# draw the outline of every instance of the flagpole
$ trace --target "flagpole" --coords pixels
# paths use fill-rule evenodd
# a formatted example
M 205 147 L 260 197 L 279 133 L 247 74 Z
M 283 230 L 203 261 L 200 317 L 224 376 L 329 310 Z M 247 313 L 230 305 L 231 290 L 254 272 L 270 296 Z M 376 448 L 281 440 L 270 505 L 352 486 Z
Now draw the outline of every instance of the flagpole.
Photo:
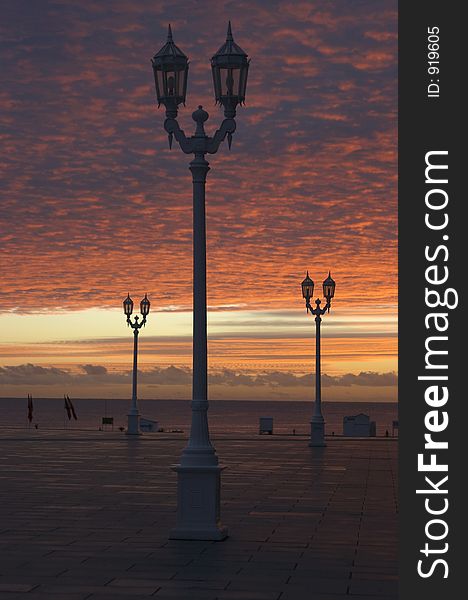
M 75 409 L 73 404 L 68 395 L 67 393 L 67 399 L 68 405 L 74 420 L 77 420 L 77 417 Z
M 28 431 L 30 431 L 31 424 L 33 413 L 33 408 L 32 395 L 28 393 Z

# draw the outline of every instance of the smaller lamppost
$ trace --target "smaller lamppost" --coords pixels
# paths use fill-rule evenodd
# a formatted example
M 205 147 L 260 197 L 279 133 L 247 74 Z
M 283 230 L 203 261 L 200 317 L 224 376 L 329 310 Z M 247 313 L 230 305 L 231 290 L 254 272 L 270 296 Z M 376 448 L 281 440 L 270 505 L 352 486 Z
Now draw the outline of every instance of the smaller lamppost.
M 321 316 L 330 311 L 331 301 L 334 296 L 335 290 L 335 283 L 330 273 L 323 283 L 323 294 L 326 300 L 326 305 L 322 308 L 320 307 L 321 301 L 318 297 L 315 301 L 316 307 L 312 308 L 310 301 L 313 295 L 314 283 L 307 270 L 306 278 L 301 283 L 303 296 L 306 302 L 307 313 L 315 314 L 316 332 L 316 376 L 315 397 L 314 412 L 311 421 L 311 433 L 309 446 L 315 447 L 320 446 L 325 446 L 324 433 L 325 435 L 325 422 L 322 414 L 321 405 L 321 377 L 320 354 L 320 327 L 322 319 Z
M 139 420 L 139 413 L 137 405 L 137 363 L 138 337 L 140 328 L 146 324 L 147 315 L 149 314 L 150 304 L 146 293 L 140 304 L 140 312 L 143 318 L 139 323 L 139 316 L 136 314 L 132 323 L 131 318 L 134 304 L 129 294 L 123 303 L 124 313 L 127 318 L 127 325 L 133 329 L 134 339 L 133 370 L 132 399 L 131 408 L 128 417 L 127 435 L 140 435 Z

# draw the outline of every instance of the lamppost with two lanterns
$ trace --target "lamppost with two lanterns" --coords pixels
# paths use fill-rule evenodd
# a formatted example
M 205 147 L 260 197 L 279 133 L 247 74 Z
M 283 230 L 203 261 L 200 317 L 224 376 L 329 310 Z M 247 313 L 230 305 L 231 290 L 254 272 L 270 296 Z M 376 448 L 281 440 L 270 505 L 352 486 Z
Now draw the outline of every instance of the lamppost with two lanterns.
M 211 62 L 215 101 L 224 108 L 225 119 L 212 137 L 205 134 L 204 125 L 209 116 L 201 105 L 191 115 L 196 124 L 195 134 L 187 138 L 177 121 L 179 104 L 185 104 L 189 64 L 187 56 L 175 45 L 170 25 L 166 44 L 155 55 L 152 60 L 158 106 L 164 105 L 166 110 L 164 126 L 171 148 L 174 136 L 184 154 L 194 154 L 189 168 L 192 174 L 193 192 L 193 349 L 192 418 L 190 436 L 187 446 L 183 450 L 179 465 L 174 467 L 178 477 L 178 502 L 176 527 L 172 530 L 170 538 L 176 539 L 221 540 L 227 536 L 227 530 L 220 522 L 220 475 L 223 468 L 218 463 L 218 458 L 210 440 L 207 413 L 208 408 L 207 391 L 207 325 L 205 187 L 209 164 L 204 156 L 216 153 L 220 145 L 226 137 L 230 149 L 236 126 L 235 118 L 237 106 L 244 104 L 249 64 L 248 56 L 234 41 L 229 22 L 226 41 L 213 56 Z
M 128 435 L 140 435 L 139 418 L 140 420 L 137 402 L 137 363 L 138 341 L 139 330 L 145 326 L 150 309 L 150 303 L 146 293 L 140 304 L 140 312 L 142 316 L 141 322 L 138 315 L 134 316 L 133 323 L 131 319 L 134 304 L 129 294 L 123 302 L 124 314 L 126 315 L 127 325 L 133 329 L 134 339 L 133 365 L 132 394 L 131 408 L 128 415 L 127 432 Z
M 313 296 L 314 284 L 307 271 L 306 277 L 301 283 L 303 298 L 305 299 L 307 312 L 315 315 L 316 331 L 316 362 L 315 385 L 315 397 L 314 412 L 310 422 L 311 428 L 310 442 L 308 446 L 315 447 L 321 447 L 325 446 L 325 422 L 322 414 L 321 403 L 321 355 L 320 336 L 322 315 L 330 311 L 331 301 L 334 296 L 336 284 L 332 278 L 330 273 L 323 283 L 323 294 L 326 300 L 325 306 L 321 308 L 321 301 L 318 297 L 315 301 L 315 309 L 311 306 L 310 301 Z

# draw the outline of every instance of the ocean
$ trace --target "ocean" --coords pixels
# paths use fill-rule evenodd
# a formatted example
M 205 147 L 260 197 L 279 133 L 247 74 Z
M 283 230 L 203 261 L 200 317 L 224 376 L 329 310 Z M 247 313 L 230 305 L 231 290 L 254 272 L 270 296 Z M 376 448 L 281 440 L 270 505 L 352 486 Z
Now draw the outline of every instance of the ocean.
M 211 400 L 208 414 L 211 433 L 242 433 L 247 434 L 258 433 L 259 417 L 274 417 L 274 432 L 285 434 L 307 434 L 311 431 L 309 424 L 313 409 L 313 402 L 294 401 L 220 400 Z M 114 417 L 114 429 L 126 425 L 126 415 L 130 407 L 130 400 L 114 399 L 72 399 L 78 420 L 68 420 L 62 399 L 39 398 L 33 400 L 33 415 L 32 426 L 36 425 L 42 429 L 77 429 L 98 430 L 104 417 Z M 342 435 L 343 429 L 343 417 L 365 412 L 376 424 L 377 436 L 385 436 L 386 430 L 392 435 L 392 421 L 398 419 L 398 403 L 364 402 L 322 402 L 322 411 L 326 424 L 326 434 Z M 141 416 L 158 421 L 160 427 L 166 430 L 179 429 L 189 432 L 191 415 L 190 400 L 146 400 L 139 400 L 139 409 Z M 0 428 L 5 427 L 27 428 L 27 399 L 9 398 L 0 398 Z

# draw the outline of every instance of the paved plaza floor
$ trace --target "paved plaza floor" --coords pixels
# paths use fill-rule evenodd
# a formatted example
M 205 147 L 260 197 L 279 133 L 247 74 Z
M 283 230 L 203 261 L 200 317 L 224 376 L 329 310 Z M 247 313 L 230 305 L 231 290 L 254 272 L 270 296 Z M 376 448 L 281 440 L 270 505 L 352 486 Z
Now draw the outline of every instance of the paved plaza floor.
M 230 538 L 222 542 L 169 541 L 168 534 L 175 522 L 176 476 L 169 467 L 177 461 L 186 440 L 182 434 L 147 434 L 139 439 L 129 439 L 120 433 L 98 432 L 25 431 L 2 429 L 0 433 L 0 598 L 32 600 L 137 600 L 150 597 L 160 600 L 341 600 L 347 596 L 354 600 L 397 599 L 397 442 L 391 439 L 358 440 L 329 438 L 325 449 L 310 449 L 304 436 L 216 436 L 213 441 L 225 470 L 222 476 L 222 522 L 229 527 Z

